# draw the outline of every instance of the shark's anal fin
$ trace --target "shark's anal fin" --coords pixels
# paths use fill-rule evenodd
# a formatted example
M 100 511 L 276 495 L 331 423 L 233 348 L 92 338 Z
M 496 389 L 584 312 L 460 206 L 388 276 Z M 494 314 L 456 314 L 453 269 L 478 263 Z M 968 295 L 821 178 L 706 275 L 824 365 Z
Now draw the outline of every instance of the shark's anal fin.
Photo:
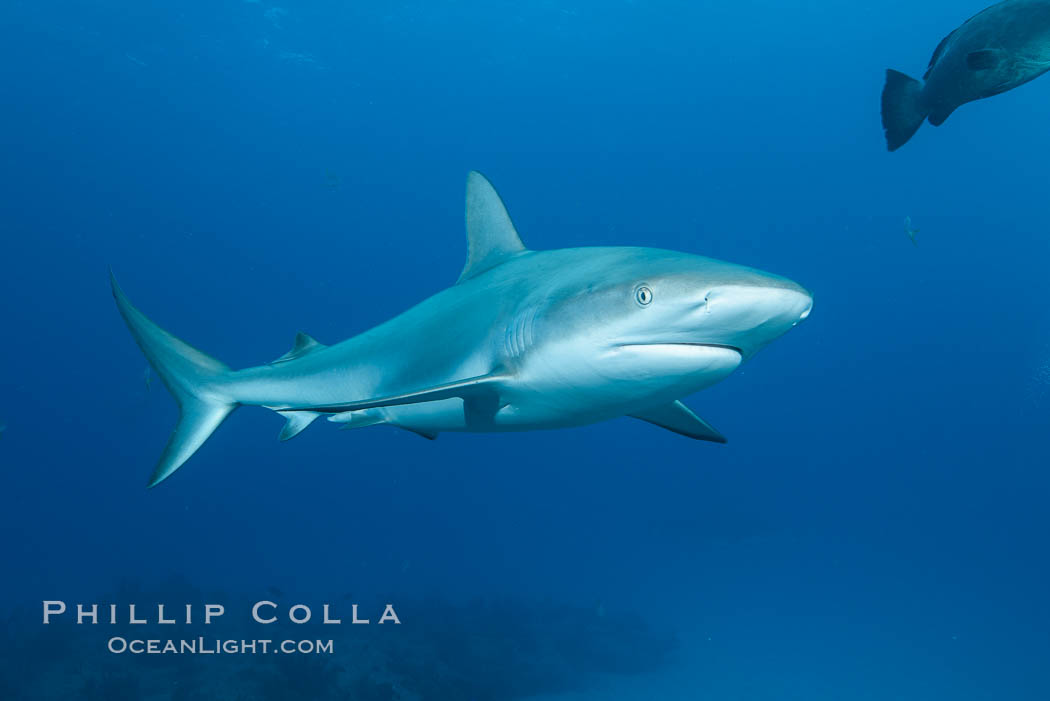
M 279 435 L 279 440 L 284 441 L 290 440 L 307 428 L 310 424 L 320 416 L 320 413 L 304 412 L 287 412 L 279 411 L 278 413 L 287 420 Z
M 296 359 L 308 354 L 327 347 L 317 341 L 309 335 L 298 331 L 292 349 L 272 362 L 271 364 L 285 362 Z
M 468 245 L 467 261 L 457 282 L 470 279 L 492 268 L 526 250 L 497 192 L 485 177 L 473 170 L 468 176 L 466 198 L 466 225 Z
M 640 419 L 679 434 L 695 439 L 722 443 L 726 443 L 727 439 L 715 429 L 697 415 L 680 401 L 676 401 L 669 404 L 642 412 L 629 415 L 633 418 Z
M 280 413 L 293 412 L 310 412 L 334 414 L 359 411 L 373 408 L 395 406 L 435 401 L 458 397 L 466 400 L 475 397 L 490 397 L 494 391 L 497 395 L 500 385 L 510 377 L 503 374 L 489 374 L 435 386 L 407 393 L 338 404 L 282 408 Z

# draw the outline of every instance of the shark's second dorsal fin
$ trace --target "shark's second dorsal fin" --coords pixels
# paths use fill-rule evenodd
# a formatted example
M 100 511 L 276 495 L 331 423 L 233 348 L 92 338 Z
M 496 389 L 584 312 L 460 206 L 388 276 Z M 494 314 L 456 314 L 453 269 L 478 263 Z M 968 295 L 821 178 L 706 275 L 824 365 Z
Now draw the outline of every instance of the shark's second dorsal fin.
M 466 201 L 466 226 L 468 245 L 467 261 L 457 282 L 467 280 L 496 266 L 508 259 L 526 250 L 497 192 L 488 180 L 477 171 L 471 171 L 467 178 Z
M 290 361 L 301 357 L 310 353 L 328 347 L 317 341 L 309 335 L 298 331 L 292 349 L 271 363 L 271 364 Z

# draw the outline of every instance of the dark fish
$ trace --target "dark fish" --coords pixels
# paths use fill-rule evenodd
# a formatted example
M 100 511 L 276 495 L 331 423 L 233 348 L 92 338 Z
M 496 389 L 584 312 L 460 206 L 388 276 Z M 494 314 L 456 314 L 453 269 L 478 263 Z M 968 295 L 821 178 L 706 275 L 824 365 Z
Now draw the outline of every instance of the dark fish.
M 905 219 L 905 230 L 911 240 L 913 244 L 917 246 L 916 236 L 920 231 L 919 229 L 913 227 L 911 217 L 907 216 Z
M 1034 79 L 1050 69 L 1050 0 L 1006 0 L 986 9 L 970 19 L 942 40 L 934 52 L 924 77 L 925 84 L 895 70 L 888 70 L 882 97 L 882 120 L 889 150 L 894 151 L 907 142 L 927 118 L 932 125 L 939 126 L 962 104 L 1000 94 Z

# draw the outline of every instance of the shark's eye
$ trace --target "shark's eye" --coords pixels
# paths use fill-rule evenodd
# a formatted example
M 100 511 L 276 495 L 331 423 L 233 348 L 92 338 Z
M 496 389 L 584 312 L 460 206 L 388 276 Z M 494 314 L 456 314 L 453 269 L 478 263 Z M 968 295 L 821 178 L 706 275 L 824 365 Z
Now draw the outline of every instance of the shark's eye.
M 653 299 L 653 294 L 651 289 L 646 286 L 639 286 L 636 291 L 636 300 L 640 305 L 645 306 L 649 305 Z

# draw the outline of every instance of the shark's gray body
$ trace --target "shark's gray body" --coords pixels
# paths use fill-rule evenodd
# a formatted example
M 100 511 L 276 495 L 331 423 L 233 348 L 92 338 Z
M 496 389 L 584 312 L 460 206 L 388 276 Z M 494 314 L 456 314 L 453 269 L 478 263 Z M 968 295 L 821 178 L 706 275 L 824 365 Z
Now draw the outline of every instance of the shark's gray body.
M 750 269 L 692 255 L 647 248 L 584 248 L 543 251 L 525 250 L 496 192 L 479 173 L 470 174 L 467 200 L 468 260 L 458 283 L 385 323 L 341 343 L 327 347 L 300 333 L 291 352 L 266 365 L 233 371 L 160 329 L 132 306 L 114 282 L 113 290 L 121 313 L 157 373 L 179 402 L 183 415 L 149 483 L 153 486 L 179 468 L 237 405 L 260 405 L 276 410 L 288 419 L 280 438 L 291 439 L 322 414 L 349 427 L 390 424 L 431 438 L 444 431 L 517 431 L 583 425 L 629 414 L 694 438 L 724 442 L 720 434 L 677 401 L 726 377 L 744 360 L 808 315 L 812 297 L 794 282 Z
M 933 126 L 939 126 L 961 105 L 1008 91 L 1036 78 L 1050 69 L 1050 0 L 1006 0 L 986 9 L 970 19 L 943 39 L 934 51 L 922 84 L 900 72 L 889 70 L 882 98 L 882 117 L 889 150 L 895 150 L 912 137 L 926 117 Z

